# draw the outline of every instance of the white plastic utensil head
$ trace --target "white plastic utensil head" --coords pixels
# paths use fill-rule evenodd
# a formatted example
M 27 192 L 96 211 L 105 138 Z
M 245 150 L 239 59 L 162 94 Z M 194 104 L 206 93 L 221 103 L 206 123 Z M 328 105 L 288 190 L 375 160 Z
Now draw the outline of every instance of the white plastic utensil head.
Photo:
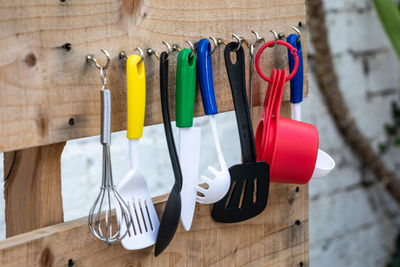
M 197 195 L 197 202 L 204 204 L 210 204 L 215 203 L 222 199 L 228 192 L 230 185 L 231 181 L 230 174 L 223 156 L 219 141 L 218 133 L 216 128 L 215 115 L 208 115 L 209 119 L 218 158 L 221 170 L 219 171 L 211 166 L 207 167 L 214 176 L 213 180 L 203 175 L 200 178 L 201 182 L 206 183 L 208 187 L 207 189 L 197 186 L 197 190 L 200 195 Z
M 315 168 L 313 174 L 311 178 L 321 178 L 327 176 L 335 167 L 335 162 L 333 158 L 328 154 L 322 150 L 318 149 L 318 151 L 316 163 Z
M 190 231 L 195 209 L 197 192 L 196 191 L 197 181 L 199 173 L 200 151 L 201 133 L 201 129 L 197 127 L 190 127 L 188 128 L 179 128 L 179 158 L 183 180 L 181 192 L 181 217 L 180 217 L 182 224 L 186 231 Z
M 217 202 L 223 198 L 227 194 L 230 187 L 230 174 L 227 168 L 222 168 L 221 171 L 217 171 L 216 169 L 209 165 L 208 169 L 214 174 L 214 178 L 211 179 L 203 175 L 200 178 L 201 182 L 206 183 L 207 189 L 197 185 L 197 190 L 201 195 L 197 195 L 196 199 L 198 203 L 205 204 L 212 204 Z
M 132 222 L 128 233 L 121 241 L 121 243 L 126 250 L 135 250 L 145 248 L 153 245 L 156 241 L 159 225 L 159 220 L 149 193 L 146 180 L 140 172 L 138 160 L 139 139 L 129 140 L 130 169 L 126 176 L 122 180 L 119 184 L 117 190 L 129 207 Z

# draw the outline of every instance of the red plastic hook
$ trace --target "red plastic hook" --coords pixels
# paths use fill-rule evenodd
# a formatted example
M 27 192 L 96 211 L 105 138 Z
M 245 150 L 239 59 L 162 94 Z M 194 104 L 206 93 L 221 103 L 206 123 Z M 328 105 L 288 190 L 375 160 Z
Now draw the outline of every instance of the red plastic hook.
M 265 75 L 262 71 L 260 65 L 260 59 L 261 55 L 266 48 L 269 47 L 273 46 L 275 44 L 275 40 L 271 40 L 263 45 L 258 51 L 256 55 L 255 62 L 256 69 L 259 75 L 266 81 L 270 83 L 272 82 L 271 78 Z M 295 48 L 287 42 L 285 41 L 279 40 L 278 39 L 277 44 L 282 45 L 288 48 L 293 56 L 295 60 L 295 64 L 293 69 L 291 73 L 286 77 L 285 82 L 286 82 L 293 78 L 297 71 L 299 66 L 299 61 L 297 53 L 297 49 Z

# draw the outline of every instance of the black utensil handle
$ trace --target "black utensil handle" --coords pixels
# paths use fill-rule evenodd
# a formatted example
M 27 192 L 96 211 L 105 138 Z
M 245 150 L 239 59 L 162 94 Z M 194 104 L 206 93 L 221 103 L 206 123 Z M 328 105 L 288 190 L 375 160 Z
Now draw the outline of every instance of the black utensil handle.
M 168 55 L 166 52 L 162 52 L 160 58 L 160 90 L 162 111 L 163 121 L 166 138 L 170 157 L 171 162 L 175 178 L 175 185 L 181 192 L 182 184 L 182 175 L 179 161 L 176 148 L 171 126 L 170 114 L 169 114 L 168 91 Z
M 252 126 L 249 111 L 246 91 L 245 68 L 245 61 L 243 48 L 241 47 L 235 52 L 238 46 L 238 42 L 231 42 L 225 47 L 224 54 L 226 67 L 231 88 L 239 134 L 241 147 L 242 157 L 243 162 L 256 162 L 256 150 Z M 232 52 L 236 53 L 236 62 L 232 64 L 231 57 Z

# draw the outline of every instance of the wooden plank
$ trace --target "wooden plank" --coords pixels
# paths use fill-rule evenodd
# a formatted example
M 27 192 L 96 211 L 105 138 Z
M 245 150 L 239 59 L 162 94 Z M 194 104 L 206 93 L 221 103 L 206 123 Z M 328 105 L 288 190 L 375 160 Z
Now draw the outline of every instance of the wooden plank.
M 118 131 L 126 128 L 125 79 L 124 63 L 118 59 L 119 51 L 124 50 L 131 54 L 136 46 L 144 48 L 152 47 L 159 51 L 163 48 L 161 41 L 183 44 L 186 39 L 193 41 L 212 35 L 231 40 L 231 34 L 236 33 L 252 40 L 251 29 L 272 40 L 270 29 L 286 33 L 292 32 L 291 27 L 305 21 L 305 0 L 278 0 L 274 1 L 256 0 L 248 1 L 236 0 L 224 1 L 206 0 L 202 1 L 192 0 L 110 0 L 82 1 L 74 0 L 58 1 L 16 0 L 0 2 L 0 46 L 5 52 L 0 54 L 0 134 L 0 151 L 8 151 L 60 142 L 75 138 L 98 135 L 100 124 L 100 105 L 99 98 L 100 82 L 98 69 L 85 63 L 85 56 L 90 53 L 95 53 L 101 62 L 105 62 L 98 49 L 105 48 L 112 54 L 112 66 L 107 70 L 109 86 L 112 92 L 113 110 L 112 131 Z M 146 57 L 145 61 L 147 72 L 147 92 L 146 125 L 153 124 L 161 122 L 158 70 L 158 61 L 154 58 Z M 215 85 L 218 107 L 220 112 L 232 110 L 232 103 L 221 48 L 213 56 Z M 270 71 L 272 67 L 286 65 L 286 48 L 273 49 L 263 58 L 266 72 Z M 254 89 L 256 95 L 264 95 L 266 84 L 255 74 Z M 170 74 L 171 90 L 174 83 L 174 69 L 176 57 L 172 55 L 171 60 Z M 195 116 L 203 115 L 200 98 L 196 97 Z M 171 109 L 174 109 L 174 92 L 171 96 Z M 254 105 L 259 105 L 258 98 L 255 96 Z
M 60 161 L 61 155 L 65 142 L 61 143 L 4 153 L 5 200 L 6 230 L 7 237 L 13 236 L 47 226 L 63 222 L 63 212 L 61 188 L 61 172 Z
M 301 186 L 281 184 L 271 184 L 270 199 L 266 210 L 260 215 L 250 220 L 236 224 L 223 224 L 214 222 L 210 217 L 211 205 L 198 205 L 191 231 L 187 232 L 180 226 L 172 242 L 165 252 L 155 259 L 153 247 L 137 251 L 126 251 L 119 244 L 109 247 L 92 236 L 88 229 L 86 218 L 51 226 L 13 237 L 0 242 L 0 266 L 67 266 L 69 262 L 77 266 L 205 266 L 308 266 L 308 191 L 307 186 Z M 156 203 L 156 208 L 159 213 L 163 210 L 166 202 Z

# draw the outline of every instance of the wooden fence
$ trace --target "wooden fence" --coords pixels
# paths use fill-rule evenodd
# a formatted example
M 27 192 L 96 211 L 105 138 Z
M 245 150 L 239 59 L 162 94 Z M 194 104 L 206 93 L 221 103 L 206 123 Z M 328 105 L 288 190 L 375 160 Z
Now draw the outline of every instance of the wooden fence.
M 135 47 L 162 49 L 161 41 L 183 44 L 185 40 L 196 41 L 209 35 L 230 39 L 233 32 L 252 40 L 251 30 L 255 30 L 268 39 L 272 39 L 269 29 L 287 33 L 300 22 L 305 23 L 305 0 L 234 0 L 226 1 L 204 0 L 38 0 L 0 2 L 0 123 L 0 151 L 4 152 L 4 168 L 7 239 L 0 242 L 0 266 L 261 266 L 308 266 L 308 186 L 271 184 L 268 208 L 256 218 L 237 224 L 219 224 L 211 219 L 209 205 L 197 205 L 192 231 L 186 233 L 181 226 L 167 250 L 155 259 L 152 248 L 136 251 L 126 251 L 119 244 L 109 247 L 91 235 L 87 226 L 87 217 L 64 223 L 61 189 L 61 174 L 60 157 L 67 140 L 100 134 L 100 82 L 97 69 L 85 61 L 86 54 L 97 54 L 100 61 L 99 48 L 107 49 L 112 56 L 111 66 L 108 70 L 108 86 L 112 93 L 112 131 L 119 131 L 126 128 L 126 92 L 124 62 L 117 57 L 121 49 L 132 54 Z M 158 61 L 153 57 L 146 57 L 147 84 L 146 125 L 160 123 L 162 119 L 159 90 Z M 231 111 L 233 106 L 221 48 L 213 54 L 214 77 L 219 112 Z M 266 73 L 275 67 L 284 67 L 287 60 L 286 48 L 270 50 L 263 59 Z M 254 117 L 257 118 L 265 94 L 266 84 L 254 74 Z M 197 91 L 195 117 L 204 115 L 200 97 Z M 165 195 L 154 199 L 159 214 L 163 210 Z M 282 115 L 289 115 L 289 104 L 283 103 Z M 171 109 L 175 108 L 174 95 L 171 91 Z M 302 54 L 306 55 L 305 41 Z M 171 66 L 171 78 L 175 69 Z

